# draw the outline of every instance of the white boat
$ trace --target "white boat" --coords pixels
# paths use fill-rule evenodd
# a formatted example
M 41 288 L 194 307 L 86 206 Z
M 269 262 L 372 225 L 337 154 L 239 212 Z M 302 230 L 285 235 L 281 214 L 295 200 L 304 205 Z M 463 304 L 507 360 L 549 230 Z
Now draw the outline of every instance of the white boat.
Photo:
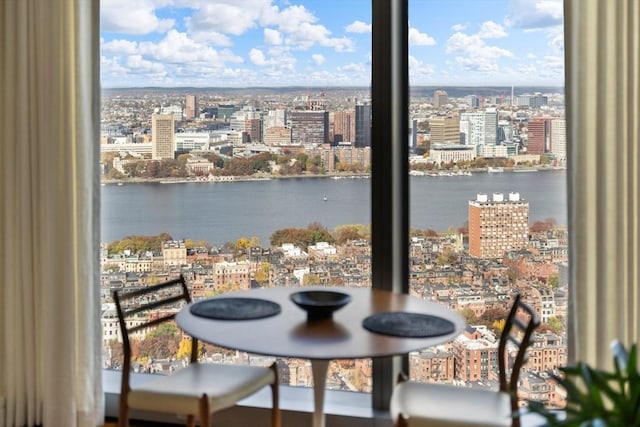
M 488 167 L 487 172 L 490 173 L 500 173 L 504 172 L 504 168 L 502 167 Z

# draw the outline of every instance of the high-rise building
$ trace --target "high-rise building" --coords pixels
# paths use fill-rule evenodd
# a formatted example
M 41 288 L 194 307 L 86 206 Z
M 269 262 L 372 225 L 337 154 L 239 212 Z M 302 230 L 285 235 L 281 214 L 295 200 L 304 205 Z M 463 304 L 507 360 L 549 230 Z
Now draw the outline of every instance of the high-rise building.
M 195 118 L 199 116 L 199 101 L 197 95 L 186 95 L 185 104 L 185 116 L 187 120 Z
M 484 130 L 485 134 L 484 138 L 485 140 L 484 145 L 494 145 L 497 143 L 498 125 L 498 113 L 496 108 L 487 108 L 484 112 Z
M 152 117 L 152 159 L 174 159 L 174 154 L 176 150 L 175 141 L 175 134 L 174 115 L 168 114 L 154 114 Z
M 336 144 L 342 142 L 355 142 L 355 111 L 339 111 L 334 113 L 333 130 L 334 140 L 332 141 Z
M 487 108 L 486 111 L 480 111 L 468 113 L 462 113 L 460 117 L 460 132 L 463 133 L 461 140 L 468 145 L 487 145 L 496 144 L 497 140 L 498 126 L 498 114 L 496 108 Z
M 371 104 L 367 102 L 365 103 L 358 103 L 355 107 L 355 147 L 371 147 Z
M 441 116 L 433 117 L 429 120 L 430 136 L 430 140 L 431 144 L 437 143 L 460 144 L 460 118 L 457 116 L 449 116 L 447 117 Z
M 551 145 L 550 150 L 558 161 L 566 161 L 566 119 L 554 118 L 551 122 Z
M 292 144 L 323 144 L 328 142 L 329 130 L 329 113 L 326 111 L 292 111 L 288 116 L 290 121 L 291 135 L 291 140 Z
M 529 203 L 521 199 L 519 193 L 510 193 L 505 201 L 503 193 L 493 193 L 493 199 L 489 200 L 487 194 L 478 194 L 476 200 L 469 201 L 468 210 L 469 248 L 470 255 L 480 258 L 501 258 L 505 252 L 518 250 L 526 247 L 528 242 L 528 229 Z
M 531 108 L 539 108 L 548 104 L 548 97 L 538 93 L 532 95 L 530 94 L 520 95 L 516 97 L 516 106 L 527 106 Z
M 527 127 L 528 134 L 527 154 L 543 154 L 549 151 L 551 132 L 551 118 L 545 117 L 536 117 L 528 122 Z
M 432 103 L 434 107 L 439 108 L 445 106 L 448 102 L 448 95 L 446 91 L 442 90 L 436 90 L 433 97 L 433 101 Z

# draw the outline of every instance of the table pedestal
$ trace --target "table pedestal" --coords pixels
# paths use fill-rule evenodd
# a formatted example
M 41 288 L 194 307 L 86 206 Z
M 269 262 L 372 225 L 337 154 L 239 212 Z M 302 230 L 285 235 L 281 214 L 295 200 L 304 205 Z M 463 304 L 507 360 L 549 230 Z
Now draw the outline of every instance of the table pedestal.
M 325 427 L 324 402 L 326 380 L 330 361 L 329 360 L 313 359 L 311 361 L 313 381 L 314 383 L 314 409 L 312 427 Z

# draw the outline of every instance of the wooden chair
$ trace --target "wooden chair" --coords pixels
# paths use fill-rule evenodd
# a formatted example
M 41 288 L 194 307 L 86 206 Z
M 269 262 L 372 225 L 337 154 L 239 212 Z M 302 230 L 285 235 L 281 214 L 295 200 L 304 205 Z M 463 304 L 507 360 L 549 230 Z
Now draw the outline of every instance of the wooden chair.
M 185 415 L 189 427 L 195 426 L 195 420 L 199 417 L 201 426 L 211 426 L 211 413 L 234 405 L 240 400 L 269 385 L 272 390 L 272 402 L 271 423 L 272 427 L 280 427 L 280 413 L 278 401 L 278 377 L 275 364 L 270 367 L 260 367 L 198 363 L 198 339 L 192 338 L 190 365 L 169 375 L 159 375 L 155 378 L 138 386 L 132 386 L 130 382 L 131 359 L 132 355 L 130 338 L 132 333 L 145 332 L 166 322 L 173 321 L 179 307 L 191 301 L 187 286 L 182 274 L 181 277 L 155 285 L 132 291 L 118 290 L 113 291 L 113 299 L 116 305 L 122 335 L 124 356 L 119 407 L 118 427 L 129 427 L 129 409 L 136 409 Z
M 520 371 L 525 359 L 527 349 L 531 343 L 532 333 L 540 324 L 539 318 L 533 309 L 521 301 L 520 294 L 516 296 L 505 323 L 498 346 L 499 384 L 499 391 L 459 387 L 444 384 L 422 383 L 401 378 L 394 389 L 390 404 L 391 414 L 395 427 L 449 426 L 485 426 L 520 427 L 520 419 L 516 416 L 518 412 L 518 403 L 517 390 Z M 508 370 L 506 348 L 508 342 L 515 343 L 517 351 L 511 370 Z

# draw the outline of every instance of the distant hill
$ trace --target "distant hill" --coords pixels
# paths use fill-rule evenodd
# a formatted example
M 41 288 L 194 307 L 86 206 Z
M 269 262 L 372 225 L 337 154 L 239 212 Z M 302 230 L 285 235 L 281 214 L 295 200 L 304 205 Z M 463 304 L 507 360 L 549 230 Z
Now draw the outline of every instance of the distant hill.
M 369 87 L 324 87 L 288 86 L 286 87 L 249 87 L 245 88 L 223 87 L 155 87 L 123 88 L 103 88 L 103 92 L 111 95 L 136 93 L 147 94 L 226 94 L 238 96 L 251 95 L 296 94 L 338 93 L 342 92 L 359 93 L 368 91 Z M 432 97 L 435 90 L 445 90 L 449 97 L 461 97 L 472 94 L 479 96 L 498 96 L 502 95 L 511 96 L 511 86 L 411 86 L 410 91 L 410 97 Z M 513 95 L 529 94 L 538 92 L 543 93 L 555 93 L 562 94 L 565 88 L 556 86 L 515 86 Z

